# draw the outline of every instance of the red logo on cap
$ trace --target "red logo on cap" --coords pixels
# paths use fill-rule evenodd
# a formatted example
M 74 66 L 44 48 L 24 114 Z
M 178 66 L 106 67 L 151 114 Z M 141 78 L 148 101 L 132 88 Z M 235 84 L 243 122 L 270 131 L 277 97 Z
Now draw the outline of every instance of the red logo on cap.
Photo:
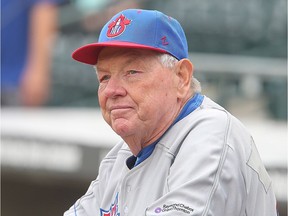
M 108 26 L 107 37 L 115 37 L 119 35 L 124 32 L 127 24 L 128 26 L 131 22 L 131 20 L 127 19 L 122 13 L 116 20 L 111 22 Z

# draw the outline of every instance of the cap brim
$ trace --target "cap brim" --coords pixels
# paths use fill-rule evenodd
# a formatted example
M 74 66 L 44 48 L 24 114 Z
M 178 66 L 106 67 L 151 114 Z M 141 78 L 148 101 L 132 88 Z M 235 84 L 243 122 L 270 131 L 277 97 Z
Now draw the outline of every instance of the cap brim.
M 72 54 L 72 58 L 80 62 L 92 65 L 96 65 L 98 60 L 98 56 L 101 50 L 105 47 L 115 47 L 130 48 L 147 49 L 157 51 L 162 53 L 166 53 L 168 52 L 164 50 L 159 48 L 148 46 L 140 44 L 126 42 L 118 41 L 111 41 L 109 42 L 104 42 L 88 44 L 81 47 L 75 50 Z

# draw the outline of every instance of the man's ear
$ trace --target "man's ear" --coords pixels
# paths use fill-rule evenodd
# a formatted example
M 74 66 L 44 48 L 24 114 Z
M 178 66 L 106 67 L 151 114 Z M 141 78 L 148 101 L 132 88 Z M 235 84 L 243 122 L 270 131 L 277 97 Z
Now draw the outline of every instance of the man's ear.
M 178 82 L 177 91 L 178 89 L 178 98 L 181 99 L 185 98 L 190 91 L 190 87 L 193 74 L 193 66 L 192 62 L 188 59 L 183 59 L 179 61 L 177 67 L 176 72 L 179 79 Z

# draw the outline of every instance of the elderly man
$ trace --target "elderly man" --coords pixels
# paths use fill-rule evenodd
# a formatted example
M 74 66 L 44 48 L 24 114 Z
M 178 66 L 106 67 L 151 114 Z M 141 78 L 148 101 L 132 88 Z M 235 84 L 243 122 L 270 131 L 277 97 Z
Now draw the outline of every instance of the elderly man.
M 78 49 L 72 54 L 73 58 L 81 62 L 94 65 L 99 82 L 99 101 L 104 119 L 123 140 L 114 147 L 102 161 L 97 179 L 92 182 L 86 194 L 77 201 L 64 215 L 69 216 L 119 216 L 126 215 L 137 216 L 141 215 L 178 216 L 192 215 L 197 216 L 276 216 L 276 201 L 272 189 L 271 181 L 262 163 L 252 138 L 239 121 L 225 110 L 207 97 L 202 95 L 199 82 L 193 76 L 193 65 L 188 59 L 188 49 L 185 35 L 180 25 L 176 20 L 157 11 L 130 9 L 116 14 L 102 29 L 98 43 L 89 44 Z

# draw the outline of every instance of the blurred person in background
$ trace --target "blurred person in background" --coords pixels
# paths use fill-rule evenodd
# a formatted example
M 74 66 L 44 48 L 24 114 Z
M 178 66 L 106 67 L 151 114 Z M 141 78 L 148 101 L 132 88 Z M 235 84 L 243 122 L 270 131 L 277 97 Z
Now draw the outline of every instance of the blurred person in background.
M 104 119 L 122 139 L 107 155 L 101 162 L 98 177 L 91 184 L 86 194 L 77 201 L 64 215 L 69 216 L 111 216 L 135 215 L 183 216 L 187 215 L 240 216 L 276 216 L 276 201 L 270 178 L 262 162 L 252 138 L 240 121 L 223 108 L 201 93 L 200 83 L 193 77 L 193 64 L 188 58 L 188 47 L 185 34 L 178 21 L 160 12 L 136 9 L 130 9 L 117 13 L 102 29 L 98 42 L 85 45 L 76 50 L 72 55 L 75 60 L 95 66 L 97 77 L 100 82 L 98 92 L 99 102 Z
M 1 106 L 39 106 L 44 104 L 48 98 L 49 94 L 51 61 L 51 54 L 53 42 L 57 28 L 57 5 L 62 0 L 2 0 L 1 3 Z

